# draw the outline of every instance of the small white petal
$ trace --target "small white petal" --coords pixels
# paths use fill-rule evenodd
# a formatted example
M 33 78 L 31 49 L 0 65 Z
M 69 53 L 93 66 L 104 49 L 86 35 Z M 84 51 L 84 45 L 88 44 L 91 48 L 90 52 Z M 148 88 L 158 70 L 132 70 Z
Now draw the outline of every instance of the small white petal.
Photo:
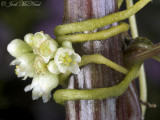
M 57 65 L 60 72 L 63 73 L 67 72 L 67 70 L 68 70 L 75 74 L 79 74 L 78 73 L 80 70 L 77 62 L 80 62 L 81 61 L 81 57 L 77 54 L 75 53 L 73 49 L 65 48 L 59 48 L 56 53 L 55 56 L 54 60 L 56 65 Z
M 33 34 L 31 33 L 29 33 L 24 36 L 24 41 L 31 46 L 33 46 Z
M 58 43 L 53 39 L 48 39 L 53 42 L 54 45 L 58 47 Z
M 47 63 L 48 63 L 51 58 L 50 56 L 46 57 L 41 56 L 46 64 Z
M 66 73 L 68 66 L 62 65 L 58 65 L 58 68 L 61 73 Z
M 25 75 L 22 80 L 26 80 L 27 78 L 27 76 Z
M 44 34 L 47 39 L 52 39 L 49 34 Z
M 32 89 L 34 88 L 30 85 L 29 85 L 25 87 L 24 91 L 27 92 L 31 90 Z
M 7 47 L 7 51 L 13 56 L 15 57 L 19 57 L 27 53 L 32 52 L 32 48 L 27 44 L 23 41 L 19 39 L 15 39 L 13 40 L 9 43 Z
M 33 77 L 35 74 L 33 67 L 33 63 L 36 56 L 36 55 L 32 53 L 28 53 L 26 54 L 25 54 L 20 57 L 19 57 L 15 60 L 11 62 L 11 65 L 17 65 L 15 71 L 16 71 L 16 75 L 19 77 L 24 77 L 23 80 L 24 80 L 28 77 Z
M 37 87 L 34 87 L 32 91 L 32 99 L 35 100 L 42 96 L 43 90 L 42 92 L 41 88 Z
M 38 75 L 46 74 L 44 73 L 48 71 L 47 67 L 47 63 L 45 63 L 44 59 L 42 57 L 38 56 L 37 56 L 34 61 L 33 67 L 37 75 Z
M 69 71 L 75 74 L 78 74 L 80 71 L 79 67 L 77 63 L 73 64 L 70 66 L 68 68 Z
M 36 55 L 32 53 L 28 53 L 18 58 L 17 59 L 21 62 L 19 66 L 22 70 L 24 70 L 26 76 L 31 77 L 33 77 L 35 73 L 33 67 L 33 65 Z
M 34 76 L 34 78 L 31 85 L 28 85 L 25 89 L 26 92 L 32 89 L 33 89 L 32 94 L 32 99 L 35 100 L 42 96 L 43 102 L 47 102 L 51 97 L 51 92 L 54 88 L 58 86 L 58 82 L 59 82 L 58 76 L 49 72 L 45 72 L 47 73 L 43 75 L 40 75 Z
M 45 41 L 41 43 L 38 49 L 37 54 L 38 54 L 44 59 L 45 63 L 48 63 L 50 59 L 52 59 L 54 56 L 57 49 L 57 45 L 56 41 L 52 40 L 45 40 Z
M 57 65 L 59 65 L 59 63 L 64 63 L 61 61 L 59 61 L 59 57 L 62 56 L 64 57 L 65 56 L 63 48 L 59 48 L 56 52 L 54 59 L 54 60 Z
M 37 32 L 34 34 L 33 41 L 33 46 L 36 48 L 38 48 L 40 44 L 46 40 L 47 40 L 47 37 L 42 33 L 44 32 Z
M 69 41 L 66 41 L 62 42 L 62 47 L 67 48 L 73 49 L 72 48 L 72 43 Z
M 25 72 L 21 72 L 16 76 L 20 77 L 24 77 L 25 76 Z
M 58 76 L 49 72 L 47 72 L 47 73 L 43 75 L 39 75 L 39 85 L 40 85 L 42 90 L 46 92 L 49 92 L 53 89 L 58 86 L 59 81 Z
M 77 62 L 81 62 L 81 57 L 76 53 L 74 53 L 74 55 L 73 59 Z
M 42 99 L 44 103 L 48 102 L 49 101 L 51 97 L 51 93 L 50 92 L 48 93 L 43 93 L 42 95 Z
M 53 59 L 52 61 L 50 61 L 48 65 L 47 66 L 47 67 L 50 72 L 55 74 L 58 75 L 60 74 L 60 72 L 57 65 L 55 63 Z
M 9 64 L 12 65 L 19 65 L 20 63 L 21 62 L 16 59 L 14 60 Z
M 40 96 L 39 92 L 37 92 L 33 91 L 32 94 L 32 98 L 33 100 L 37 100 L 41 95 Z

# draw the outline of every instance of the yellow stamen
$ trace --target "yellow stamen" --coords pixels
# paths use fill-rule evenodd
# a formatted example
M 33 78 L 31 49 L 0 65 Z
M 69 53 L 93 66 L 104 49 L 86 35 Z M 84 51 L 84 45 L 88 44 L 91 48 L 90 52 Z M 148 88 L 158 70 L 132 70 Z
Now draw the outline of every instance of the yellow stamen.
M 28 44 L 31 46 L 34 44 L 30 43 Z
M 43 33 L 43 31 L 40 32 Z
M 68 58 L 69 56 L 69 54 L 67 52 L 65 57 Z
M 71 61 L 72 63 L 72 59 L 70 58 L 66 60 L 70 63 Z

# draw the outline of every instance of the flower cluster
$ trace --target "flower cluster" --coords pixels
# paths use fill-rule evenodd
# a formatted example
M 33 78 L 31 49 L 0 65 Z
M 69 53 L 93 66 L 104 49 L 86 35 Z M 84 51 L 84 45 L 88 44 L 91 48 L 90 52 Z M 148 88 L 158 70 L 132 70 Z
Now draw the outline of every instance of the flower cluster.
M 58 86 L 59 80 L 58 74 L 67 73 L 65 72 L 69 71 L 77 75 L 80 70 L 78 64 L 81 60 L 81 58 L 78 54 L 77 55 L 72 47 L 72 46 L 71 42 L 67 41 L 63 42 L 61 47 L 59 47 L 59 46 L 55 40 L 51 38 L 48 34 L 44 34 L 43 32 L 38 32 L 34 34 L 28 33 L 30 34 L 25 35 L 24 40 L 16 39 L 10 42 L 7 48 L 8 52 L 14 57 L 16 58 L 16 59 L 12 61 L 10 65 L 16 65 L 16 67 L 15 72 L 18 77 L 23 77 L 23 80 L 27 79 L 27 77 L 33 78 L 32 82 L 30 85 L 26 86 L 24 90 L 27 92 L 28 91 L 32 90 L 32 98 L 33 100 L 37 99 L 42 96 L 43 102 L 47 102 L 51 97 L 51 92 L 54 88 Z

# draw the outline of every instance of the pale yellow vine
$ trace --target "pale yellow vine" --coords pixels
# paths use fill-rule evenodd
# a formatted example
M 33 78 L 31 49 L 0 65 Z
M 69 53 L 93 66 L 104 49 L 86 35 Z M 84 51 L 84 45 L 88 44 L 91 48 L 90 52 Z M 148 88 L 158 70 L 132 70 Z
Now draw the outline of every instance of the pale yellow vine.
M 140 99 L 143 101 L 147 102 L 147 91 L 146 78 L 145 74 L 144 65 L 142 64 L 139 74 L 139 79 L 140 93 Z M 134 38 L 138 37 L 138 31 L 136 21 L 135 15 L 131 15 L 133 16 L 129 17 L 129 20 L 131 32 L 132 37 Z M 133 0 L 126 0 L 127 9 L 128 8 L 130 7 L 133 6 Z M 145 105 L 141 104 L 142 113 L 143 117 L 145 115 L 146 107 Z
M 62 25 L 57 26 L 54 31 L 55 35 L 57 36 L 56 40 L 60 43 L 67 40 L 73 42 L 83 42 L 91 40 L 103 40 L 107 38 L 128 30 L 128 25 L 124 23 L 118 26 L 111 28 L 107 30 L 103 30 L 99 32 L 95 33 L 86 33 L 88 34 L 82 33 L 84 34 L 69 35 L 67 34 L 79 32 L 90 31 L 113 23 L 116 22 L 123 20 L 133 15 L 145 6 L 151 0 L 139 0 L 136 4 L 126 10 L 106 16 L 102 18 L 96 19 L 92 19 L 81 22 L 74 23 Z M 82 62 L 78 65 L 82 66 L 90 63 L 103 64 L 104 64 L 122 73 L 127 74 L 124 80 L 120 83 L 119 84 L 112 87 L 105 88 L 101 88 L 89 90 L 85 90 L 67 89 L 57 90 L 54 95 L 54 98 L 57 103 L 61 103 L 62 105 L 65 101 L 72 100 L 81 100 L 79 99 L 88 100 L 103 99 L 111 97 L 116 97 L 124 93 L 125 91 L 128 87 L 131 81 L 137 77 L 137 72 L 138 74 L 141 64 L 142 63 L 138 63 L 135 65 L 127 72 L 127 70 L 121 66 L 98 54 L 94 55 L 84 56 L 82 56 Z M 69 77 L 70 73 L 68 71 L 68 73 L 60 75 L 61 84 Z M 98 38 L 93 38 L 96 37 Z

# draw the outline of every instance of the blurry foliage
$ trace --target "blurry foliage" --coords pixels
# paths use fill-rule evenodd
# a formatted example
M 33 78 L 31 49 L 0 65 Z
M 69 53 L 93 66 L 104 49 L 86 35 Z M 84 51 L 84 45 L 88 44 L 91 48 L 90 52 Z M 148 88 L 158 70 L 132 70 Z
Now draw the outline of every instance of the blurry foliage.
M 7 7 L 9 8 L 5 7 L 0 7 L 0 13 L 1 21 L 3 22 L 10 27 L 11 27 L 11 28 L 15 35 L 19 37 L 20 35 L 21 37 L 23 33 L 27 30 L 33 28 L 33 27 L 36 23 L 36 22 L 45 17 L 45 11 L 43 9 L 43 2 L 41 2 L 42 6 L 36 7 L 27 6 Z M 15 2 L 18 1 L 22 1 L 20 0 L 14 0 Z

